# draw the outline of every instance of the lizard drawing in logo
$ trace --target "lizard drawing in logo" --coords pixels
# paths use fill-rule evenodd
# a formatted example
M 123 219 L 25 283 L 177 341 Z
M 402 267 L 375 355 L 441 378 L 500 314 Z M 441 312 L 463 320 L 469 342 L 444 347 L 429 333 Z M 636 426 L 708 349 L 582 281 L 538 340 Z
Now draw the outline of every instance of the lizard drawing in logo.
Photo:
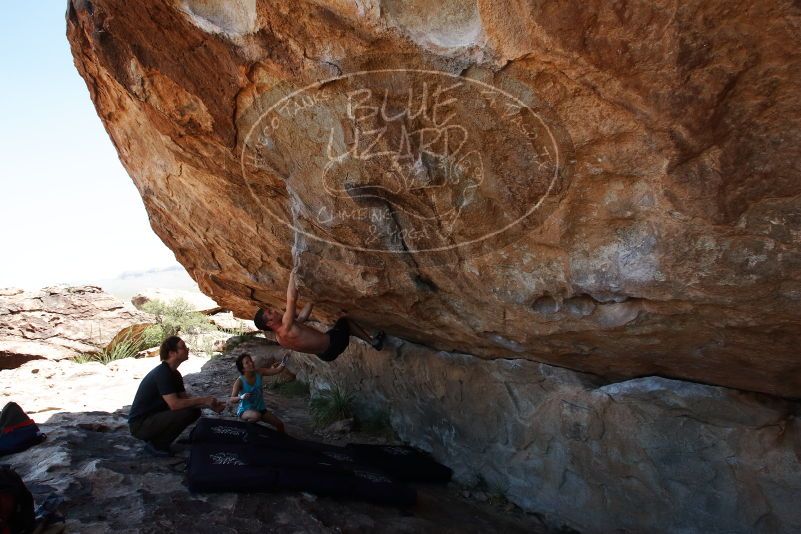
M 433 224 L 450 233 L 463 211 L 475 198 L 476 191 L 484 179 L 483 161 L 479 151 L 468 146 L 469 136 L 465 128 L 457 124 L 408 128 L 404 122 L 383 124 L 368 130 L 346 123 L 331 128 L 326 154 L 328 161 L 324 168 L 322 181 L 325 191 L 333 197 L 350 199 L 356 202 L 372 199 L 382 201 L 416 219 L 423 224 Z

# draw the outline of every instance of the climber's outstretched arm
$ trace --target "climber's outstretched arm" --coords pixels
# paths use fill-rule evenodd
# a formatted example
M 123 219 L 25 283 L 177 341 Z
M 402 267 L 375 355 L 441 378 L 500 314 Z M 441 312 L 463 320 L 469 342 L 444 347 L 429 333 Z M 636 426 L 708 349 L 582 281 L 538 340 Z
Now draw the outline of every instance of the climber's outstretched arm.
M 295 281 L 294 270 L 290 275 L 287 290 L 287 299 L 285 312 L 282 319 L 282 323 L 285 329 L 289 329 L 294 325 L 296 314 L 296 305 L 298 293 Z

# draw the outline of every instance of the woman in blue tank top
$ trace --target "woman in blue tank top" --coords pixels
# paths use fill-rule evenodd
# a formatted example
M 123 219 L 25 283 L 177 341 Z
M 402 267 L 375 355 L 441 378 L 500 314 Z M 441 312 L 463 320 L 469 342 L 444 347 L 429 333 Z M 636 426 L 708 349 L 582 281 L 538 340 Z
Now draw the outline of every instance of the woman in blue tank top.
M 256 368 L 251 355 L 243 352 L 236 360 L 236 366 L 240 373 L 240 377 L 234 383 L 230 401 L 238 402 L 237 411 L 237 417 L 249 422 L 257 422 L 262 421 L 272 425 L 280 432 L 285 432 L 283 422 L 267 410 L 264 402 L 262 377 L 279 374 L 285 367 L 284 360 L 268 368 Z

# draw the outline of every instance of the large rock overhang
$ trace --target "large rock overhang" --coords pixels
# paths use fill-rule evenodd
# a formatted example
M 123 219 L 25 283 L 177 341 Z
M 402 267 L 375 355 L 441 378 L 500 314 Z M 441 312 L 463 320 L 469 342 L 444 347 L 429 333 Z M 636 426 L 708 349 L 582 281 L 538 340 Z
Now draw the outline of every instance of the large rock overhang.
M 798 6 L 773 1 L 754 3 L 746 14 L 717 1 L 619 7 L 604 2 L 518 3 L 476 1 L 366 3 L 233 1 L 222 6 L 199 0 L 162 1 L 71 0 L 66 29 L 77 67 L 126 168 L 140 192 L 154 229 L 208 296 L 246 318 L 260 305 L 281 305 L 288 273 L 296 266 L 303 297 L 314 300 L 323 320 L 345 311 L 366 324 L 430 347 L 490 358 L 523 358 L 589 372 L 611 379 L 659 375 L 791 397 L 801 397 L 801 129 Z

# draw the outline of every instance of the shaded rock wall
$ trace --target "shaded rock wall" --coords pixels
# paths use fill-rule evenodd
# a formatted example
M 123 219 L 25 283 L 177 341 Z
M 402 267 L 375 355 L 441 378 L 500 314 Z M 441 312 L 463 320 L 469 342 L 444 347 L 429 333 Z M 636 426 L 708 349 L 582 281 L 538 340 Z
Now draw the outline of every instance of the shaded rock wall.
M 392 424 L 402 439 L 429 452 L 454 469 L 457 478 L 473 484 L 481 479 L 524 509 L 543 514 L 553 525 L 566 524 L 583 532 L 797 532 L 801 527 L 801 512 L 796 503 L 801 487 L 801 426 L 797 423 L 801 405 L 723 388 L 652 377 L 604 385 L 590 375 L 518 359 L 481 360 L 468 355 L 435 351 L 405 342 L 380 354 L 355 341 L 347 353 L 329 365 L 312 356 L 293 354 L 290 367 L 317 390 L 338 386 L 356 393 L 363 411 L 389 410 Z
M 491 358 L 508 357 L 544 362 L 619 379 L 655 374 L 793 397 L 801 396 L 801 244 L 801 131 L 799 30 L 801 7 L 790 1 L 510 2 L 449 0 L 445 2 L 236 1 L 218 5 L 194 0 L 73 0 L 68 3 L 67 31 L 76 65 L 125 166 L 141 194 L 153 228 L 208 296 L 245 318 L 263 304 L 280 305 L 289 269 L 297 265 L 303 291 L 328 319 L 343 309 L 364 322 L 423 345 Z M 408 89 L 424 114 L 401 113 Z M 366 142 L 366 134 L 391 126 L 386 136 Z M 381 159 L 353 149 L 366 143 Z M 376 115 L 386 91 L 388 114 Z M 378 69 L 392 71 L 381 75 L 354 75 Z

